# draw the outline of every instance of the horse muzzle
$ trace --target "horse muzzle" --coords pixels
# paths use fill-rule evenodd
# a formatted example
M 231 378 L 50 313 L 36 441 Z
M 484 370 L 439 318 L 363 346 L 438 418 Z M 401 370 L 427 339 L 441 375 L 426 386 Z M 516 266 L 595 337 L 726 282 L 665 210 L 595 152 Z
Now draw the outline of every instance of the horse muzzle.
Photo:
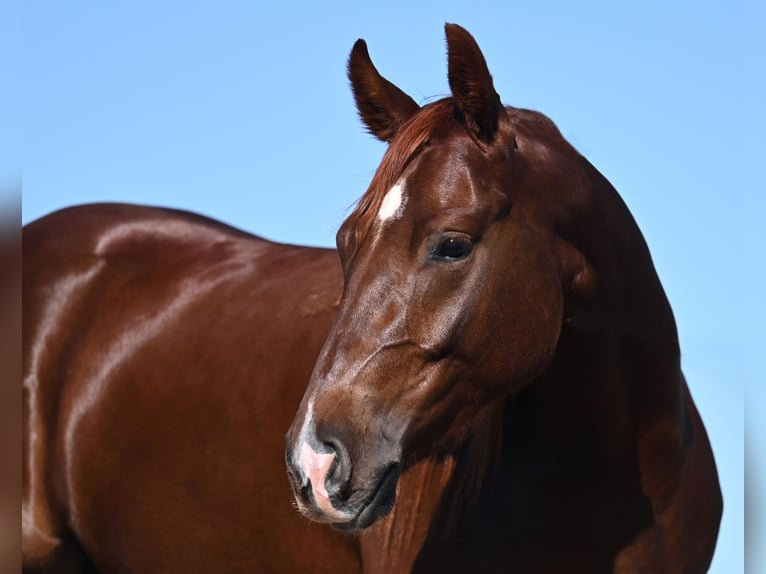
M 288 434 L 288 446 L 286 450 L 286 464 L 290 481 L 299 511 L 309 519 L 330 524 L 336 528 L 349 531 L 364 529 L 388 514 L 394 506 L 397 485 L 401 472 L 399 461 L 373 464 L 373 471 L 366 471 L 359 465 L 354 466 L 345 446 L 338 440 L 321 442 L 312 437 L 308 438 L 304 435 L 291 447 Z

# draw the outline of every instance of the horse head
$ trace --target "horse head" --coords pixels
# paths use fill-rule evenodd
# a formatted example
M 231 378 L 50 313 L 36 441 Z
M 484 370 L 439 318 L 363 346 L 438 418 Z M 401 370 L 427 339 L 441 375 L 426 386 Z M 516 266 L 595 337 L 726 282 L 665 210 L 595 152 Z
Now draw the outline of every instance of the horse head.
M 304 397 L 286 440 L 286 459 L 298 507 L 308 517 L 346 530 L 368 527 L 392 508 L 400 472 L 422 458 L 453 452 L 465 441 L 481 411 L 518 391 L 545 370 L 555 352 L 567 308 L 575 299 L 589 296 L 589 266 L 579 251 L 560 237 L 588 193 L 587 164 L 562 137 L 551 121 L 539 113 L 502 106 L 482 52 L 471 35 L 457 25 L 446 25 L 450 96 L 421 107 L 377 72 L 361 39 L 352 48 L 348 70 L 359 114 L 372 134 L 390 144 L 369 188 L 336 235 L 345 278 L 344 290 L 337 318 L 317 362 Z

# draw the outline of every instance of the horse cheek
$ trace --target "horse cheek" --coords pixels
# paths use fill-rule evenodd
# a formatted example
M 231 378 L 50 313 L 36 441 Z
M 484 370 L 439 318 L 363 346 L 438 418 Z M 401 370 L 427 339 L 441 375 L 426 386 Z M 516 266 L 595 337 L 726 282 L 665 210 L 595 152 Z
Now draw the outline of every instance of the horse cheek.
M 504 294 L 496 308 L 493 319 L 489 324 L 493 326 L 489 332 L 494 334 L 494 340 L 487 345 L 488 355 L 484 362 L 489 370 L 487 376 L 497 393 L 506 395 L 514 393 L 540 375 L 548 366 L 555 352 L 560 334 L 563 314 L 563 296 L 561 284 L 552 258 L 543 253 L 530 254 L 537 258 L 538 266 L 532 267 L 521 262 L 512 269 L 536 269 L 534 276 L 517 277 L 513 271 L 509 273 L 502 287 Z M 541 260 L 547 261 L 545 265 L 540 264 Z

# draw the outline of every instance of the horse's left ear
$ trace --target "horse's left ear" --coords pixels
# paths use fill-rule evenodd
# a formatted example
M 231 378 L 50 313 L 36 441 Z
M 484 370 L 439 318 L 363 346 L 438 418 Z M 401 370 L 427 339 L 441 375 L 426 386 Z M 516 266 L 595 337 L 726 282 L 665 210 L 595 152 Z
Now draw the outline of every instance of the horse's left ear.
M 448 52 L 448 80 L 454 98 L 465 119 L 467 126 L 481 139 L 488 142 L 492 140 L 497 131 L 499 118 L 502 108 L 500 99 L 494 88 L 492 77 L 489 72 L 484 56 L 474 38 L 463 28 L 454 24 L 445 24 Z

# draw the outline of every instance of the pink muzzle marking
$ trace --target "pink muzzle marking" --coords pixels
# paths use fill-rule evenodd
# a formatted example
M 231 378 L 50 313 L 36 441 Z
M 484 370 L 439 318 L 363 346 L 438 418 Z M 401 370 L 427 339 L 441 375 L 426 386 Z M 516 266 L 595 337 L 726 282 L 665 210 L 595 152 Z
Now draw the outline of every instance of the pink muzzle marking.
M 335 509 L 330 501 L 325 486 L 325 482 L 328 473 L 336 456 L 336 453 L 317 453 L 308 443 L 304 441 L 301 446 L 298 463 L 301 470 L 310 481 L 314 499 L 318 508 L 330 518 L 343 519 L 347 518 L 346 514 Z

